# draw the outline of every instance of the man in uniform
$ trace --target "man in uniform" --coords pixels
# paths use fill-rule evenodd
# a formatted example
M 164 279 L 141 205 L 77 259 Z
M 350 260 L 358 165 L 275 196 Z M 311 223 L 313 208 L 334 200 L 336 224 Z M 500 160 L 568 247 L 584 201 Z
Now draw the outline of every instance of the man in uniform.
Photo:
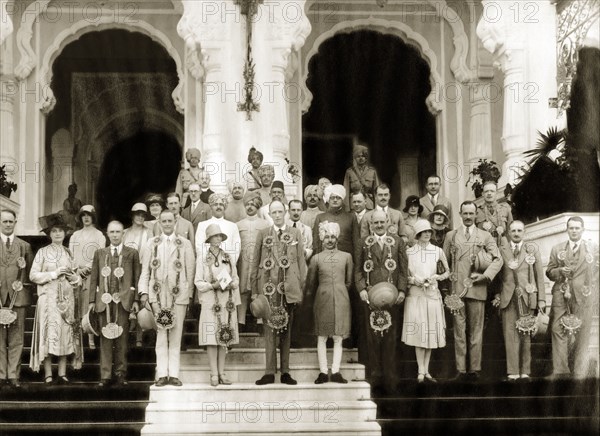
M 90 299 L 89 307 L 99 314 L 99 318 L 101 330 L 100 343 L 100 365 L 101 379 L 99 386 L 106 386 L 111 382 L 114 362 L 114 371 L 117 385 L 126 385 L 127 363 L 127 354 L 129 334 L 129 312 L 137 313 L 139 309 L 137 287 L 141 270 L 138 250 L 123 245 L 123 224 L 118 221 L 112 221 L 108 224 L 107 231 L 111 246 L 96 250 L 93 258 L 90 277 Z
M 508 233 L 508 239 L 504 239 L 500 249 L 503 260 L 502 275 L 502 288 L 500 293 L 496 294 L 493 304 L 501 309 L 501 314 L 506 353 L 507 367 L 507 381 L 514 381 L 520 379 L 528 380 L 531 370 L 531 355 L 530 350 L 531 336 L 526 331 L 516 329 L 516 323 L 527 320 L 532 321 L 536 308 L 543 312 L 546 306 L 545 301 L 544 281 L 541 257 L 537 246 L 530 242 L 524 243 L 525 227 L 523 222 L 516 220 L 509 224 Z M 530 328 L 524 324 L 522 328 Z
M 355 269 L 355 285 L 363 304 L 362 328 L 364 328 L 367 341 L 367 368 L 368 378 L 372 386 L 376 389 L 384 389 L 390 393 L 396 389 L 399 378 L 396 362 L 396 348 L 399 341 L 397 333 L 398 328 L 399 310 L 398 306 L 405 300 L 408 277 L 408 261 L 405 242 L 397 235 L 388 232 L 388 219 L 386 213 L 380 210 L 375 210 L 372 215 L 372 224 L 374 236 L 369 235 L 361 240 L 361 245 L 357 253 L 357 261 Z M 397 299 L 392 306 L 387 308 L 391 318 L 391 324 L 383 335 L 379 331 L 375 331 L 371 322 L 368 290 L 379 282 L 389 282 L 395 286 L 399 292 Z M 389 259 L 394 260 L 393 268 L 387 263 Z M 373 239 L 372 245 L 367 239 Z
M 273 201 L 270 205 L 270 213 L 274 224 L 258 232 L 251 268 L 251 279 L 253 299 L 259 294 L 269 295 L 272 315 L 276 307 L 281 316 L 263 320 L 264 328 L 266 363 L 265 375 L 260 379 L 256 381 L 257 386 L 274 383 L 277 366 L 276 350 L 278 338 L 279 340 L 281 367 L 281 383 L 292 385 L 298 384 L 290 375 L 289 360 L 290 343 L 296 305 L 302 302 L 304 285 L 306 274 L 303 239 L 298 229 L 291 227 L 285 223 L 285 207 L 280 201 Z
M 598 302 L 598 245 L 588 240 L 583 240 L 584 224 L 583 219 L 578 216 L 572 216 L 567 222 L 568 241 L 559 243 L 552 248 L 546 272 L 547 277 L 555 282 L 552 289 L 551 324 L 552 340 L 553 378 L 560 378 L 569 376 L 571 372 L 569 368 L 569 346 L 570 338 L 574 338 L 573 351 L 574 358 L 573 375 L 577 378 L 583 378 L 588 376 L 590 357 L 590 332 L 593 314 Z M 572 316 L 576 317 L 581 323 L 578 329 Z
M 427 178 L 426 186 L 427 194 L 420 198 L 420 203 L 423 207 L 421 214 L 421 218 L 427 219 L 437 205 L 442 205 L 448 209 L 448 217 L 449 221 L 448 228 L 453 229 L 452 210 L 452 205 L 449 199 L 440 194 L 441 178 L 437 175 L 432 175 Z
M 193 183 L 189 185 L 188 191 L 190 200 L 190 205 L 181 212 L 181 217 L 191 222 L 194 230 L 194 236 L 199 223 L 208 219 L 211 217 L 211 211 L 209 205 L 200 200 L 201 189 L 199 183 Z
M 483 195 L 484 203 L 478 207 L 476 219 L 476 226 L 491 234 L 495 238 L 498 245 L 500 245 L 501 238 L 505 235 L 509 225 L 513 219 L 510 206 L 506 203 L 497 203 L 497 184 L 492 181 L 486 181 L 483 186 Z
M 175 218 L 175 224 L 174 233 L 188 240 L 193 241 L 194 239 L 194 227 L 191 222 L 181 216 L 180 213 L 181 207 L 179 194 L 172 192 L 167 195 L 167 209 L 171 211 Z M 161 234 L 160 221 L 159 219 L 155 224 L 153 230 L 154 236 L 158 236 Z
M 0 252 L 0 307 L 2 311 L 0 330 L 0 383 L 7 383 L 16 388 L 20 388 L 20 366 L 24 337 L 25 315 L 26 307 L 31 304 L 31 294 L 29 286 L 24 286 L 25 282 L 29 280 L 29 272 L 33 259 L 31 248 L 28 243 L 15 236 L 14 231 L 16 221 L 16 214 L 11 210 L 1 210 L 0 215 L 0 235 L 1 239 Z
M 453 292 L 463 299 L 464 306 L 454 314 L 454 329 L 455 351 L 457 373 L 455 379 L 476 381 L 480 378 L 482 342 L 485 306 L 488 295 L 487 286 L 501 270 L 503 263 L 495 240 L 489 233 L 474 226 L 477 207 L 472 201 L 466 201 L 461 204 L 460 213 L 463 225 L 449 232 L 446 237 L 443 248 L 450 265 Z
M 152 239 L 142 251 L 142 270 L 139 281 L 140 302 L 143 307 L 148 300 L 157 319 L 158 328 L 156 342 L 156 373 L 157 377 L 156 386 L 160 387 L 169 384 L 176 386 L 183 385 L 179 379 L 180 357 L 180 350 L 186 310 L 194 291 L 195 265 L 194 253 L 191 242 L 175 233 L 175 214 L 169 210 L 161 211 L 160 220 L 162 234 Z
M 362 219 L 360 227 L 360 238 L 363 239 L 372 233 L 371 228 L 373 212 L 376 210 L 382 211 L 386 214 L 388 225 L 386 232 L 399 235 L 406 243 L 406 233 L 404 225 L 404 219 L 401 212 L 393 208 L 389 207 L 390 193 L 390 187 L 386 184 L 382 184 L 377 187 L 375 197 L 376 207 L 371 211 L 367 211 Z

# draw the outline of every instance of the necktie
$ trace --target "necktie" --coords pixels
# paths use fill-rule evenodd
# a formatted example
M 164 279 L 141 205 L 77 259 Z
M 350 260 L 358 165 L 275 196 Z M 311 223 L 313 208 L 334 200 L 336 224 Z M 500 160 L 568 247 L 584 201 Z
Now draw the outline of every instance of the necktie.
M 576 253 L 579 247 L 579 242 L 578 242 L 574 244 L 572 250 L 573 253 Z
M 378 242 L 380 249 L 384 250 L 383 249 L 383 239 L 380 235 L 378 238 Z
M 281 237 L 282 235 L 282 231 L 281 227 L 278 231 L 278 236 Z
M 513 252 L 514 258 L 518 258 L 520 250 L 519 251 L 519 247 L 520 246 L 516 245 L 515 244 Z
M 11 242 L 10 237 L 7 237 L 6 242 L 6 249 L 9 250 L 11 246 Z
M 436 198 L 435 196 L 431 196 L 431 201 L 433 206 L 436 206 L 437 204 Z
M 295 228 L 297 228 L 296 223 L 295 221 L 293 224 L 294 229 Z
M 465 237 L 468 242 L 470 238 L 470 234 L 469 227 L 466 227 L 465 230 Z
M 113 257 L 118 257 L 117 247 L 113 247 Z

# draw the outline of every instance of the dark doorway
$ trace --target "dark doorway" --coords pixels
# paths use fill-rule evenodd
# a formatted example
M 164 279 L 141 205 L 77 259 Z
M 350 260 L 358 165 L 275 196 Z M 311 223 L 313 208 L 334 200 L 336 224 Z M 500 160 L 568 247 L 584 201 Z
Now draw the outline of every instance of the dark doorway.
M 365 30 L 333 36 L 321 45 L 318 53 L 309 64 L 308 86 L 314 96 L 309 112 L 303 116 L 303 167 L 305 184 L 315 184 L 319 177 L 326 176 L 334 183 L 342 183 L 345 171 L 352 163 L 352 148 L 354 140 L 366 143 L 371 151 L 371 164 L 375 166 L 382 181 L 390 185 L 392 189 L 392 206 L 400 206 L 401 159 L 415 157 L 418 161 L 418 186 L 423 185 L 423 179 L 436 169 L 436 134 L 435 117 L 427 110 L 426 99 L 431 90 L 429 66 L 416 49 L 404 43 L 399 37 Z
M 131 207 L 135 202 L 142 201 L 148 192 L 156 192 L 165 194 L 173 188 L 179 172 L 182 155 L 180 146 L 174 138 L 164 133 L 150 130 L 144 130 L 113 146 L 106 154 L 101 168 L 96 192 L 99 226 L 105 228 L 110 220 L 117 219 L 127 225 L 131 224 L 130 213 Z

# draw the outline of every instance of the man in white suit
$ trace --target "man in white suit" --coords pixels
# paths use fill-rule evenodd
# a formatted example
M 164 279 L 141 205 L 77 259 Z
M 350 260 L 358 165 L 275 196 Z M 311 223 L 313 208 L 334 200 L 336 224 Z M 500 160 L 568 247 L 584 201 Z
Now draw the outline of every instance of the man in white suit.
M 443 205 L 449 210 L 448 217 L 449 221 L 448 228 L 453 229 L 452 210 L 452 205 L 449 199 L 440 194 L 441 178 L 437 175 L 432 175 L 427 178 L 426 186 L 427 194 L 420 198 L 420 203 L 423 207 L 421 214 L 421 218 L 427 219 L 436 205 Z
M 139 281 L 138 289 L 141 296 L 140 300 L 142 308 L 148 300 L 156 317 L 158 326 L 156 343 L 157 377 L 156 386 L 164 386 L 168 384 L 175 386 L 183 385 L 178 377 L 180 362 L 180 349 L 186 310 L 194 288 L 195 260 L 192 245 L 188 240 L 174 233 L 175 227 L 175 216 L 170 210 L 161 211 L 159 219 L 162 230 L 162 234 L 151 239 L 142 252 L 142 270 Z

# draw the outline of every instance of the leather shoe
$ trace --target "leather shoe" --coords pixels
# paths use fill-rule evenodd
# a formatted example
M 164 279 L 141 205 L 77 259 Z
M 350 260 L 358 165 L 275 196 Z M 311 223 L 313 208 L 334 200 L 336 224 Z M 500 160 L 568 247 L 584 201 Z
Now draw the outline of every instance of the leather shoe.
M 108 387 L 110 384 L 111 380 L 109 379 L 101 379 L 101 380 L 98 384 L 99 387 Z
M 168 385 L 169 381 L 168 377 L 161 377 L 155 382 L 155 386 L 160 387 L 162 387 Z
M 480 377 L 480 373 L 477 371 L 473 371 L 468 373 L 468 380 L 472 382 L 476 382 L 479 381 Z
M 332 375 L 330 381 L 336 383 L 346 384 L 349 382 L 345 379 L 344 379 L 340 372 L 338 372 L 333 374 Z
M 514 383 L 518 381 L 518 377 L 511 377 L 507 376 L 502 379 L 502 382 L 509 383 Z
M 118 386 L 124 386 L 128 385 L 128 383 L 125 377 L 126 376 L 120 375 L 118 377 L 117 375 L 116 383 L 114 383 Z
M 327 374 L 321 372 L 318 376 L 314 383 L 317 384 L 321 384 L 325 383 L 329 381 L 328 376 Z
M 263 377 L 255 382 L 256 385 L 262 385 L 273 384 L 275 380 L 275 378 L 274 374 L 264 374 Z
M 10 386 L 17 389 L 21 387 L 21 385 L 18 379 L 14 378 L 16 379 L 9 379 L 8 382 L 9 386 Z
M 291 377 L 292 376 L 288 373 L 282 373 L 280 382 L 289 385 L 297 385 L 297 381 Z
M 176 387 L 182 386 L 182 382 L 176 377 L 169 377 L 169 384 L 173 386 L 178 386 Z
M 456 373 L 456 375 L 450 380 L 460 382 L 467 380 L 467 374 L 464 372 L 460 372 L 460 371 Z

